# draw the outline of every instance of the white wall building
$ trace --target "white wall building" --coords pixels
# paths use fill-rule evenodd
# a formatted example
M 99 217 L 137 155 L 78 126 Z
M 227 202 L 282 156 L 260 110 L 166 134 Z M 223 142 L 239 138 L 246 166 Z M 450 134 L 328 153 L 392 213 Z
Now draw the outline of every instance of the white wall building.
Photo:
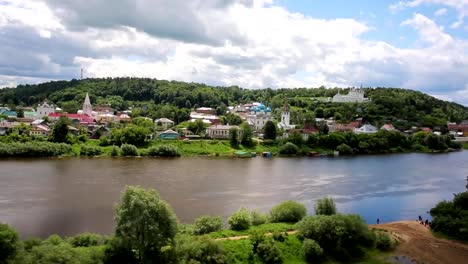
M 365 125 L 364 125 L 359 128 L 355 128 L 353 132 L 359 134 L 370 134 L 377 133 L 378 131 L 378 129 L 371 125 L 367 124 Z
M 332 101 L 333 102 L 356 102 L 360 103 L 361 102 L 365 102 L 369 100 L 369 99 L 364 97 L 364 91 L 361 89 L 355 88 L 351 90 L 350 90 L 348 94 L 347 95 L 343 95 L 339 93 L 333 96 Z
M 44 103 L 38 105 L 37 110 L 38 117 L 41 118 L 45 116 L 47 116 L 51 113 L 55 113 L 55 107 L 53 104 L 49 103 L 46 101 L 42 102 Z
M 248 115 L 247 117 L 247 121 L 250 126 L 256 131 L 262 131 L 264 126 L 266 123 L 266 122 L 274 120 L 270 113 L 260 112 L 262 113 L 257 113 Z
M 278 123 L 278 128 L 282 129 L 286 131 L 288 130 L 295 129 L 295 125 L 291 125 L 290 122 L 290 112 L 289 107 L 286 102 L 281 115 L 281 121 L 282 122 Z
M 159 118 L 161 119 L 156 119 L 154 122 L 156 126 L 160 126 L 164 128 L 166 131 L 169 128 L 173 127 L 175 123 L 171 120 L 167 118 Z
M 214 125 L 207 128 L 207 136 L 213 139 L 228 139 L 229 137 L 229 130 L 232 128 L 238 128 L 238 126 L 222 125 Z

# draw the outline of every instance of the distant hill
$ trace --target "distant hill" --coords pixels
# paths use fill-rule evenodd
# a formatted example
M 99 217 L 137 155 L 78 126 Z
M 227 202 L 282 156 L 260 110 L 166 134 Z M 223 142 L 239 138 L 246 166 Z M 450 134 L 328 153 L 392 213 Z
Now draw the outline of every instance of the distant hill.
M 130 106 L 135 106 L 134 114 L 156 117 L 166 116 L 180 122 L 188 118 L 189 109 L 203 106 L 216 108 L 219 114 L 224 114 L 227 106 L 240 103 L 255 101 L 261 101 L 275 109 L 281 108 L 286 100 L 291 106 L 292 112 L 292 121 L 297 124 L 304 123 L 310 116 L 327 118 L 334 117 L 338 120 L 345 122 L 361 117 L 367 121 L 377 125 L 389 122 L 396 124 L 401 129 L 410 127 L 414 125 L 432 127 L 445 125 L 447 121 L 459 122 L 468 118 L 468 108 L 456 103 L 443 101 L 417 91 L 393 88 L 364 88 L 365 96 L 371 99 L 368 103 L 335 103 L 327 102 L 324 98 L 333 96 L 338 92 L 345 94 L 350 90 L 335 88 L 328 89 L 323 87 L 311 89 L 302 88 L 288 89 L 243 89 L 236 86 L 226 87 L 214 87 L 203 84 L 140 78 L 107 78 L 103 79 L 92 79 L 48 82 L 35 85 L 20 85 L 16 88 L 7 88 L 0 90 L 0 104 L 13 105 L 36 105 L 46 99 L 58 105 L 66 111 L 73 112 L 79 109 L 87 91 L 93 104 L 109 104 L 117 110 L 124 110 Z M 278 109 L 275 114 L 279 113 Z

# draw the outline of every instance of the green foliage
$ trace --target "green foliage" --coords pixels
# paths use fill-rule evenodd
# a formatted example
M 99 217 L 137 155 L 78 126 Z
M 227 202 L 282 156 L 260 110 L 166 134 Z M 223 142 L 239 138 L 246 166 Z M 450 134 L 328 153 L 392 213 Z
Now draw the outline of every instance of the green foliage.
M 249 239 L 252 246 L 253 252 L 256 253 L 258 246 L 258 245 L 266 240 L 266 236 L 264 232 L 256 230 L 253 230 L 249 232 Z
M 332 215 L 337 213 L 337 211 L 335 203 L 331 197 L 326 197 L 316 201 L 316 203 L 314 207 L 315 213 L 317 215 Z
M 228 124 L 231 125 L 236 125 L 236 126 L 241 124 L 242 123 L 242 119 L 239 115 L 231 113 L 229 113 L 224 116 L 221 117 L 221 120 L 224 125 Z
M 50 141 L 58 143 L 64 143 L 68 142 L 69 129 L 68 126 L 72 124 L 71 123 L 67 116 L 61 116 L 54 126 L 50 135 L 49 138 Z
M 249 211 L 245 208 L 240 208 L 239 210 L 229 217 L 228 222 L 229 225 L 232 230 L 248 230 L 252 223 L 251 215 Z
M 272 223 L 281 222 L 285 222 L 294 223 L 299 221 L 307 215 L 307 211 L 304 205 L 300 203 L 293 201 L 285 201 L 276 206 L 271 209 L 270 214 L 270 219 Z
M 202 120 L 197 120 L 194 122 L 189 122 L 187 129 L 191 131 L 193 133 L 197 135 L 199 135 L 206 130 L 207 126 L 207 125 L 202 122 Z
M 388 251 L 394 248 L 395 244 L 392 240 L 390 236 L 387 232 L 381 231 L 377 231 L 375 232 L 376 242 L 376 248 L 383 251 Z
M 240 134 L 241 136 L 240 143 L 245 146 L 253 146 L 254 144 L 252 138 L 253 134 L 252 130 L 248 124 L 244 122 L 240 126 Z
M 263 263 L 270 264 L 278 264 L 283 263 L 283 260 L 281 252 L 277 245 L 273 241 L 267 240 L 265 240 L 258 245 L 256 251 L 257 254 L 262 261 Z
M 129 144 L 123 144 L 121 147 L 121 152 L 122 156 L 138 156 L 138 151 L 136 147 L 136 146 Z
M 145 144 L 146 140 L 146 136 L 151 133 L 149 128 L 141 126 L 139 126 L 131 124 L 121 129 L 113 129 L 111 132 L 111 139 L 113 143 L 117 145 L 126 144 L 130 144 L 139 146 Z
M 285 155 L 296 155 L 299 151 L 299 147 L 294 144 L 290 142 L 288 142 L 282 146 L 281 147 L 279 151 L 280 154 Z
M 0 157 L 53 157 L 70 154 L 72 153 L 72 149 L 70 145 L 62 143 L 38 142 L 28 142 L 24 143 L 15 142 L 11 143 L 0 143 Z
M 277 129 L 275 124 L 271 121 L 267 121 L 264 126 L 264 139 L 269 140 L 275 140 L 277 136 Z
M 438 203 L 435 207 L 430 210 L 430 213 L 433 218 L 431 225 L 431 227 L 434 231 L 439 232 L 451 237 L 464 241 L 468 241 L 468 192 L 463 192 L 455 195 L 453 201 L 443 201 Z
M 272 233 L 272 237 L 274 241 L 283 242 L 287 240 L 288 238 L 288 233 L 286 232 L 280 232 L 276 231 Z
M 144 263 L 151 257 L 154 262 L 163 258 L 162 251 L 164 247 L 173 245 L 175 236 L 177 231 L 177 219 L 171 208 L 165 201 L 161 199 L 158 193 L 152 189 L 145 189 L 130 186 L 126 188 L 118 205 L 116 211 L 116 225 L 115 236 L 130 248 L 136 251 L 140 263 Z
M 178 263 L 185 264 L 193 264 L 197 263 L 202 264 L 206 263 L 209 264 L 220 264 L 229 263 L 227 254 L 220 242 L 204 237 L 199 238 L 185 238 L 178 241 L 177 250 L 177 254 L 179 259 Z
M 267 215 L 262 213 L 257 210 L 253 210 L 252 209 L 251 214 L 252 225 L 255 226 L 261 225 L 266 223 L 268 219 L 268 217 Z
M 221 217 L 217 216 L 201 216 L 195 220 L 194 227 L 194 233 L 197 235 L 201 235 L 206 234 L 217 231 L 222 229 L 223 225 L 223 220 Z
M 445 140 L 444 141 L 444 136 L 439 136 L 434 134 L 430 134 L 426 136 L 424 140 L 425 145 L 430 149 L 435 150 L 444 150 L 448 148 L 448 147 Z
M 239 129 L 235 127 L 231 128 L 230 127 L 229 134 L 229 141 L 231 146 L 234 147 L 238 147 L 239 143 Z
M 336 148 L 337 152 L 338 150 L 340 155 L 349 155 L 353 154 L 353 149 L 349 146 L 346 144 L 343 143 L 341 144 Z
M 85 247 L 96 246 L 100 244 L 102 244 L 103 240 L 102 236 L 92 233 L 81 233 L 81 234 L 68 238 L 68 242 L 74 247 Z
M 111 145 L 111 142 L 107 136 L 101 136 L 99 139 L 99 146 L 103 146 L 102 147 Z
M 44 243 L 41 245 L 33 248 L 31 252 L 32 259 L 34 259 L 34 264 L 48 264 L 52 263 L 57 264 L 77 264 L 81 263 L 80 256 L 74 249 L 70 244 L 66 243 L 52 244 Z
M 83 156 L 98 156 L 102 154 L 102 150 L 101 148 L 97 146 L 81 145 L 80 150 L 80 155 Z
M 151 156 L 170 157 L 177 157 L 181 156 L 177 148 L 177 147 L 169 145 L 159 145 L 161 146 L 154 147 L 150 147 L 148 150 L 148 155 Z
M 14 258 L 17 252 L 18 237 L 18 233 L 8 225 L 0 223 L 0 263 L 8 263 L 8 261 Z
M 304 253 L 305 258 L 308 264 L 309 263 L 317 263 L 321 262 L 322 259 L 323 261 L 323 250 L 320 246 L 315 240 L 309 239 L 305 239 L 303 243 L 302 249 Z
M 120 150 L 120 148 L 119 147 L 114 145 L 115 146 L 112 146 L 111 152 L 111 156 L 114 157 L 115 157 L 119 156 Z
M 354 258 L 363 256 L 365 248 L 373 248 L 375 241 L 375 235 L 368 229 L 367 225 L 359 215 L 343 215 L 337 214 L 335 215 L 321 215 L 313 217 L 307 217 L 297 224 L 298 234 L 305 239 L 313 239 L 322 247 L 325 255 L 341 260 L 349 260 Z

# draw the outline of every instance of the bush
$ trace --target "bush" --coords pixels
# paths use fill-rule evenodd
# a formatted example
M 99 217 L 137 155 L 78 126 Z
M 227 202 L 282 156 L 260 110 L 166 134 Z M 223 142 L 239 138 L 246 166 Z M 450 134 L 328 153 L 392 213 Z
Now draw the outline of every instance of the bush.
M 374 233 L 369 230 L 367 225 L 359 215 L 343 215 L 337 214 L 335 215 L 321 215 L 313 217 L 307 217 L 297 224 L 298 235 L 302 238 L 315 240 L 322 248 L 325 255 L 332 256 L 340 260 L 349 260 L 356 257 L 361 257 L 364 253 L 364 248 L 374 248 L 375 238 Z
M 430 210 L 430 213 L 433 218 L 431 225 L 431 227 L 434 231 L 439 232 L 451 237 L 465 241 L 468 241 L 468 192 L 464 192 L 455 195 L 453 201 L 443 201 L 438 203 L 435 207 Z
M 68 238 L 68 241 L 72 246 L 77 247 L 86 247 L 95 246 L 101 244 L 103 240 L 102 236 L 101 236 L 97 234 L 89 233 L 83 233 L 72 237 Z
M 114 145 L 112 148 L 111 152 L 111 156 L 114 157 L 119 156 L 120 150 L 120 148 L 119 147 Z
M 286 201 L 272 208 L 270 212 L 270 216 L 271 222 L 275 223 L 280 222 L 285 222 L 294 223 L 299 221 L 307 215 L 307 211 L 304 205 L 300 203 L 293 201 Z
M 0 157 L 53 157 L 70 154 L 72 153 L 72 149 L 70 145 L 63 143 L 39 142 L 28 142 L 24 143 L 15 142 L 11 143 L 0 143 Z
M 320 246 L 315 240 L 309 239 L 305 239 L 303 243 L 302 249 L 307 263 L 316 263 L 320 262 L 323 258 L 323 250 Z
M 148 155 L 151 156 L 170 157 L 178 157 L 181 155 L 180 154 L 177 148 L 173 146 L 167 145 L 160 145 L 162 146 L 154 147 L 150 147 L 148 150 Z
M 283 242 L 287 240 L 288 238 L 288 233 L 286 232 L 281 232 L 275 231 L 274 233 L 273 231 L 272 237 L 274 241 Z
M 35 247 L 41 245 L 42 241 L 41 239 L 33 237 L 23 241 L 23 246 L 25 250 L 29 252 Z
M 102 150 L 100 147 L 94 146 L 81 145 L 80 150 L 80 155 L 83 156 L 97 156 L 102 154 Z
M 391 237 L 385 232 L 381 231 L 377 231 L 375 232 L 376 242 L 376 248 L 380 250 L 385 251 L 391 250 L 394 246 L 394 244 L 392 241 Z
M 326 197 L 325 198 L 317 200 L 317 201 L 314 207 L 316 215 L 331 215 L 336 214 L 337 210 L 336 211 L 336 206 L 332 198 Z
M 264 241 L 259 244 L 256 251 L 257 254 L 262 261 L 264 263 L 268 264 L 272 264 L 283 263 L 282 255 L 280 250 L 274 242 L 270 241 Z
M 266 237 L 264 232 L 262 231 L 254 230 L 249 232 L 249 239 L 251 242 L 252 248 L 254 253 L 258 252 L 257 251 L 257 248 L 259 244 L 265 241 Z
M 99 146 L 104 147 L 104 146 L 108 146 L 112 143 L 111 142 L 108 137 L 104 136 L 101 136 L 99 139 Z
M 8 225 L 0 223 L 0 263 L 7 263 L 8 261 L 9 260 L 14 258 L 17 252 L 18 237 L 18 233 L 12 228 Z
M 257 210 L 253 210 L 252 209 L 251 214 L 252 225 L 255 226 L 263 224 L 267 222 L 268 217 L 267 215 L 262 213 Z
M 121 150 L 122 156 L 138 156 L 138 151 L 136 147 L 136 146 L 129 144 L 124 144 L 121 146 Z
M 280 154 L 285 155 L 296 155 L 298 153 L 299 149 L 296 145 L 290 142 L 288 142 L 282 146 L 279 151 Z
M 228 220 L 228 224 L 229 224 L 231 229 L 234 230 L 246 230 L 250 228 L 252 220 L 251 221 L 251 216 L 250 212 L 246 209 L 244 208 L 240 208 L 239 210 L 232 215 L 231 216 Z
M 228 258 L 227 254 L 221 244 L 217 241 L 204 237 L 198 238 L 184 238 L 178 241 L 177 251 L 177 255 L 179 259 L 178 263 L 185 264 L 207 263 L 214 264 L 221 264 L 228 263 Z
M 349 146 L 348 145 L 343 143 L 344 144 L 341 144 L 336 148 L 337 152 L 338 150 L 340 155 L 349 155 L 353 154 L 353 149 Z
M 221 217 L 217 216 L 201 216 L 195 220 L 194 229 L 194 233 L 197 235 L 201 235 L 217 231 L 222 229 L 223 224 L 223 220 Z

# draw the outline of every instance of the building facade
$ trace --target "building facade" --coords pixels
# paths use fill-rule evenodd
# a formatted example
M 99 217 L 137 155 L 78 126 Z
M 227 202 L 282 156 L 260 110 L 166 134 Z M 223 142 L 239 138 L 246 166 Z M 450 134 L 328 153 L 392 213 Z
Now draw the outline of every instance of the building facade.
M 231 128 L 239 128 L 238 126 L 222 125 L 214 125 L 207 128 L 207 136 L 213 139 L 228 139 L 229 137 L 229 132 Z

